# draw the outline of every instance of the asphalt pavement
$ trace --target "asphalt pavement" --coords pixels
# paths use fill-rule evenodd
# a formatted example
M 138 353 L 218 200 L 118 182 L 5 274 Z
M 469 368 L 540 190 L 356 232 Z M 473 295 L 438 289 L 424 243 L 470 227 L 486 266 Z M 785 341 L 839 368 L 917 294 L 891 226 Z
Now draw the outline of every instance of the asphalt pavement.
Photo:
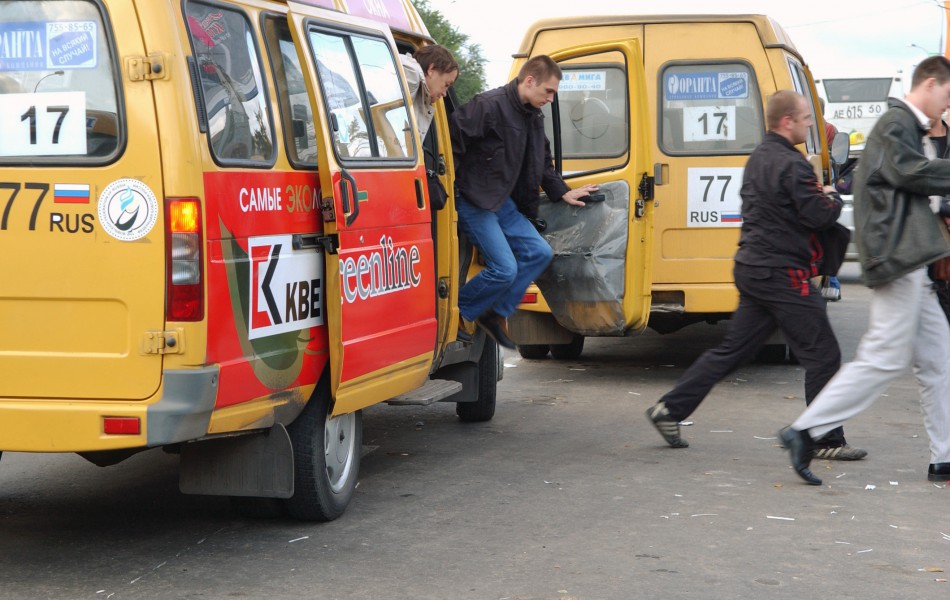
M 791 470 L 786 453 L 777 447 L 776 431 L 793 420 L 804 406 L 801 366 L 747 364 L 716 387 L 685 428 L 689 449 L 668 448 L 642 414 L 702 351 L 720 340 L 725 326 L 702 324 L 669 335 L 589 340 L 582 356 L 575 361 L 524 360 L 509 352 L 495 419 L 483 424 L 459 423 L 452 404 L 421 407 L 377 406 L 365 411 L 364 454 L 359 486 L 347 512 L 334 523 L 312 524 L 283 519 L 253 521 L 238 516 L 225 498 L 182 496 L 177 490 L 177 456 L 149 451 L 113 467 L 98 468 L 73 455 L 4 454 L 0 463 L 0 598 L 248 598 L 574 600 L 656 598 L 950 598 L 950 488 L 926 479 L 929 451 L 914 380 L 908 372 L 872 408 L 845 426 L 850 444 L 868 449 L 868 459 L 851 463 L 816 461 L 812 467 L 826 482 L 820 487 L 805 486 Z M 846 360 L 851 357 L 866 324 L 869 292 L 858 283 L 855 265 L 845 265 L 843 300 L 828 306 Z

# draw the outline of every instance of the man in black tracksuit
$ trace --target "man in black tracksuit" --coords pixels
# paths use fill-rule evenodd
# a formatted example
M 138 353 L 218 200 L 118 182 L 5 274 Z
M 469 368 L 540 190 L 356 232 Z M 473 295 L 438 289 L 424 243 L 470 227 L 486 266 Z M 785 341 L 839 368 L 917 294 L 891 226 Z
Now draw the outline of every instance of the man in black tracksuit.
M 738 310 L 732 316 L 727 336 L 719 346 L 704 353 L 681 377 L 674 388 L 647 411 L 647 416 L 667 442 L 678 449 L 689 445 L 681 436 L 678 423 L 692 414 L 715 384 L 755 355 L 778 326 L 805 370 L 805 402 L 809 404 L 840 367 L 840 350 L 827 316 L 826 302 L 809 281 L 817 274 L 815 263 L 822 253 L 814 232 L 833 227 L 840 213 L 843 202 L 831 186 L 820 187 L 811 166 L 794 145 L 804 143 L 813 119 L 803 97 L 791 91 L 779 91 L 769 99 L 766 117 L 769 130 L 762 143 L 752 152 L 745 168 L 741 190 L 743 223 L 734 268 L 734 279 L 740 295 Z M 842 460 L 856 460 L 866 456 L 866 451 L 847 446 L 842 429 L 838 428 L 821 441 L 822 447 L 816 449 L 816 457 Z

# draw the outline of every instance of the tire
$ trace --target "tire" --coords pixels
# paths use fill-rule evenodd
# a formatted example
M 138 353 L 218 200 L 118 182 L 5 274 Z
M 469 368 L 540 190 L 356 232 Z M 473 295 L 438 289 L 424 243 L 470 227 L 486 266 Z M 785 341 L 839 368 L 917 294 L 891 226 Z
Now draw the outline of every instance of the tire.
M 284 514 L 284 501 L 276 498 L 250 497 L 230 496 L 230 502 L 233 510 L 243 517 L 253 519 L 272 519 L 280 517 Z
M 579 358 L 583 352 L 585 337 L 580 335 L 575 335 L 570 343 L 566 344 L 551 344 L 550 349 L 553 358 L 561 360 L 573 360 Z
M 477 378 L 476 402 L 460 402 L 456 404 L 456 414 L 462 422 L 483 422 L 491 420 L 495 414 L 497 392 L 498 354 L 496 343 L 487 336 L 477 366 L 478 371 Z
M 522 358 L 529 359 L 545 359 L 550 349 L 549 345 L 545 344 L 538 344 L 536 345 L 533 344 L 529 345 L 518 345 L 518 351 Z
M 284 501 L 288 514 L 297 519 L 309 521 L 331 521 L 343 514 L 353 494 L 358 478 L 362 445 L 362 413 L 358 411 L 330 418 L 331 406 L 328 380 L 324 377 L 317 387 L 312 398 L 297 419 L 288 428 L 294 455 L 294 496 Z

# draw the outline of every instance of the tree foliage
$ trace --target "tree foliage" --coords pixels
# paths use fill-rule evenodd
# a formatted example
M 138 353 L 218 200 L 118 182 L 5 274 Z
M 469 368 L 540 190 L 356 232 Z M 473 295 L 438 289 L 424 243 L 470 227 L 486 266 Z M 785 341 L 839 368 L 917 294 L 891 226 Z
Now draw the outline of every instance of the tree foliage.
M 487 85 L 484 68 L 486 60 L 482 55 L 480 45 L 473 43 L 469 43 L 469 36 L 463 33 L 450 23 L 441 12 L 431 7 L 428 0 L 412 0 L 432 38 L 451 52 L 460 66 L 459 76 L 454 85 L 454 92 L 459 102 L 463 104 L 485 89 Z

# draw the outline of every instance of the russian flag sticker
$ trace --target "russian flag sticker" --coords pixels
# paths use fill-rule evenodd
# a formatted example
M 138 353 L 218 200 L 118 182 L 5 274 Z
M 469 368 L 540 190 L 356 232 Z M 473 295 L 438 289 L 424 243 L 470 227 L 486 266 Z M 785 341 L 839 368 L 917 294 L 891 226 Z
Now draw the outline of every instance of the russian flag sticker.
M 90 186 L 87 184 L 54 184 L 54 203 L 69 203 L 88 204 L 90 201 Z

